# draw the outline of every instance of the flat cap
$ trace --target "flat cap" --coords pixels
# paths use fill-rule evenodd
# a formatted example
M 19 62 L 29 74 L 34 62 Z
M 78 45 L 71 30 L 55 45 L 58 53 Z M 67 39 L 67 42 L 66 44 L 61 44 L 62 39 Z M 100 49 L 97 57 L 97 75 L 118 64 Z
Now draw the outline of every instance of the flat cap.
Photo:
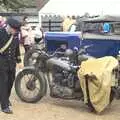
M 20 30 L 21 24 L 18 20 L 11 18 L 9 18 L 6 23 L 10 25 L 10 27 L 11 27 L 17 30 Z

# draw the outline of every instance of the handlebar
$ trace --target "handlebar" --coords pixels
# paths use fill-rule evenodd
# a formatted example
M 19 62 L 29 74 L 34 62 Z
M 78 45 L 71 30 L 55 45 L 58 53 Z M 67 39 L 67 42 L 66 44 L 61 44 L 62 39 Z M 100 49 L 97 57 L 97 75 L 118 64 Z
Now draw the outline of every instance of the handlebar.
M 44 51 L 39 49 L 38 52 L 43 55 L 47 57 L 48 58 L 54 57 L 58 55 L 63 55 L 64 57 L 65 53 L 66 52 L 57 51 L 58 49 L 54 52 L 52 54 L 48 54 L 48 53 Z M 83 54 L 86 52 L 86 49 L 94 45 L 87 45 L 82 47 L 81 47 L 79 51 L 78 50 L 78 55 Z
M 85 49 L 92 47 L 94 45 L 90 44 L 92 45 L 88 45 L 84 46 L 84 50 Z
M 57 55 L 64 55 L 64 52 L 57 51 L 53 52 L 55 53 L 49 54 L 48 53 L 44 51 L 39 49 L 38 52 L 43 55 L 47 57 L 48 58 L 55 57 Z
M 86 52 L 87 48 L 89 48 L 93 46 L 94 45 L 85 45 L 87 46 L 82 46 L 79 51 L 78 54 L 78 55 L 83 54 Z

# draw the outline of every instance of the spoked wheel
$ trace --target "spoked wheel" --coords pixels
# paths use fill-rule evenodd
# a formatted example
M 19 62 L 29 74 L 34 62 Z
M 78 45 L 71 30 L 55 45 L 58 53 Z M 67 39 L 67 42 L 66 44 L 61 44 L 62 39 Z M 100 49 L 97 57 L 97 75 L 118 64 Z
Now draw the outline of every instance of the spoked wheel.
M 16 78 L 15 85 L 15 89 L 17 94 L 21 100 L 29 103 L 37 102 L 38 101 L 43 97 L 46 92 L 46 83 L 44 78 L 42 74 L 43 73 L 36 73 L 35 70 L 31 69 L 26 69 L 24 70 L 23 70 L 19 73 L 18 74 Z

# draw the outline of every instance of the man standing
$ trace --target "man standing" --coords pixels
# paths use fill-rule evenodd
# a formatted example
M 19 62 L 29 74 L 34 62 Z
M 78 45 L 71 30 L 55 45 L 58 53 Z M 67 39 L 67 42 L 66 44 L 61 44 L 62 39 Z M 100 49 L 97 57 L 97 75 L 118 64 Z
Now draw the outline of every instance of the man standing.
M 111 27 L 109 23 L 104 23 L 103 26 L 103 32 L 106 33 L 110 33 L 111 29 Z
M 20 28 L 20 22 L 12 18 L 7 20 L 7 24 L 6 28 L 1 28 L 0 31 L 0 96 L 1 106 L 1 110 L 5 113 L 11 114 L 12 112 L 12 111 L 9 107 L 10 103 L 9 99 L 11 92 L 11 91 L 15 77 L 16 65 L 16 63 L 20 63 L 21 61 L 20 57 L 19 44 L 19 40 L 18 35 Z

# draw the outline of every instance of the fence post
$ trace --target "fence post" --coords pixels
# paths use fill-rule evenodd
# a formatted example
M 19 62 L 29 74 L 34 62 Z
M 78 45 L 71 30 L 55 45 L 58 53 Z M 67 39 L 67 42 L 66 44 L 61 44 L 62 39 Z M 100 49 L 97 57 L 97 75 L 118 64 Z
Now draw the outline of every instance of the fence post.
M 49 19 L 49 31 L 51 31 L 51 19 Z

